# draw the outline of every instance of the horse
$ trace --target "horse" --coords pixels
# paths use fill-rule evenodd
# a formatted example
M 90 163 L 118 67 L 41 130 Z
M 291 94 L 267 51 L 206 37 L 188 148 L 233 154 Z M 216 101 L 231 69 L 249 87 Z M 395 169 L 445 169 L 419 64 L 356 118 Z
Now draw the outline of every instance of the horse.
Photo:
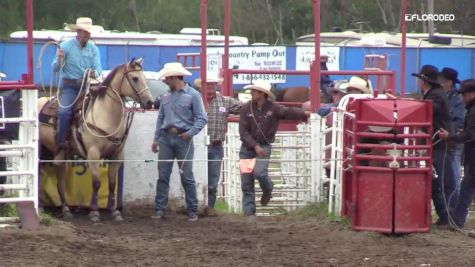
M 296 86 L 292 87 L 288 87 L 277 91 L 276 97 L 276 101 L 283 102 L 298 102 L 302 103 L 309 100 L 309 89 L 308 87 L 300 86 Z
M 92 195 L 89 210 L 89 219 L 94 222 L 100 221 L 98 206 L 98 191 L 100 187 L 99 172 L 100 159 L 105 158 L 112 160 L 109 164 L 108 171 L 108 178 L 109 192 L 107 209 L 115 221 L 122 221 L 122 214 L 115 206 L 115 196 L 116 178 L 121 162 L 124 158 L 123 150 L 133 118 L 133 112 L 125 114 L 124 109 L 125 97 L 131 97 L 143 108 L 152 108 L 153 100 L 146 82 L 142 66 L 142 59 L 133 59 L 126 64 L 119 65 L 110 72 L 97 91 L 92 91 L 84 98 L 86 102 L 77 102 L 75 106 L 82 106 L 82 108 L 75 108 L 75 119 L 70 127 L 71 138 L 66 158 L 72 153 L 79 155 L 88 160 L 87 164 L 92 176 Z M 55 140 L 56 131 L 53 122 L 55 118 L 50 118 L 48 122 L 41 122 L 41 114 L 40 112 L 39 144 L 51 152 L 56 151 L 57 147 Z M 67 163 L 63 162 L 57 162 L 58 190 L 60 198 L 63 218 L 69 219 L 73 217 L 65 199 Z M 38 110 L 41 111 L 49 99 L 45 97 L 38 99 Z

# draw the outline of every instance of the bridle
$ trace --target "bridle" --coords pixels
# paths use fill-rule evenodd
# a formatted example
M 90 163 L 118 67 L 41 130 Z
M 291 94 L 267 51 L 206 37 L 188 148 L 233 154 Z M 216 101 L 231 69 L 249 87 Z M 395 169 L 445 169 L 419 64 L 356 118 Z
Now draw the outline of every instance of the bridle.
M 127 70 L 127 65 L 124 66 L 125 69 L 124 74 L 122 78 L 121 85 L 122 83 L 124 78 L 127 79 L 128 82 L 134 93 L 134 95 L 138 98 L 136 99 L 140 99 L 140 97 L 145 91 L 149 90 L 149 88 L 147 84 L 146 85 L 143 89 L 140 89 L 136 88 L 135 84 L 131 79 L 129 75 L 129 73 L 135 72 L 139 72 L 143 70 L 142 68 L 139 69 Z M 134 68 L 135 66 L 137 64 L 134 64 Z
M 118 143 L 122 143 L 121 141 L 125 139 L 128 134 L 131 125 L 133 120 L 134 112 L 129 112 L 125 120 L 125 130 L 124 135 L 120 138 L 111 138 L 118 132 L 121 127 L 122 123 L 120 123 L 114 131 L 110 133 L 108 133 L 95 125 L 88 122 L 87 123 L 85 117 L 90 107 L 95 104 L 92 102 L 89 106 L 87 111 L 84 112 L 84 104 L 83 107 L 83 124 L 85 127 L 93 136 L 101 138 L 106 138 L 113 142 Z M 142 94 L 150 88 L 146 85 L 142 90 L 137 88 L 129 75 L 129 73 L 142 71 L 142 68 L 130 70 L 127 70 L 130 64 L 126 64 L 124 67 L 124 71 L 123 76 L 119 84 L 122 85 L 124 78 L 126 79 L 133 91 L 138 100 Z M 120 104 L 122 108 L 122 116 L 125 114 L 124 105 L 121 94 L 122 92 L 121 86 L 119 86 L 119 91 L 115 90 L 112 85 L 108 85 L 106 90 L 106 94 L 114 101 Z M 107 89 L 111 89 L 120 99 L 116 101 L 115 97 L 111 96 L 107 93 Z M 93 132 L 91 128 L 100 133 L 100 135 Z M 134 68 L 136 65 L 134 63 Z

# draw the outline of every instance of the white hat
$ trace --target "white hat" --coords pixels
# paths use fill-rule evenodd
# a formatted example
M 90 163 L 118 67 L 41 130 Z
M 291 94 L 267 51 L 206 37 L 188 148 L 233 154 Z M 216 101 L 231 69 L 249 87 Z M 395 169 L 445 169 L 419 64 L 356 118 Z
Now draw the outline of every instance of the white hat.
M 266 94 L 267 94 L 271 101 L 275 99 L 275 95 L 271 92 L 271 84 L 265 81 L 261 80 L 257 80 L 252 84 L 244 86 L 244 89 L 252 89 L 260 91 Z
M 371 94 L 373 93 L 372 90 L 370 83 L 364 79 L 360 77 L 356 76 L 352 76 L 348 84 L 347 89 L 352 88 L 359 90 L 364 94 Z
M 193 75 L 189 71 L 185 69 L 181 63 L 177 62 L 173 62 L 171 63 L 166 63 L 163 68 L 159 71 L 158 76 L 159 79 L 163 79 L 167 77 L 174 76 L 188 76 Z
M 210 78 L 205 82 L 210 83 L 215 83 L 219 85 L 221 85 L 223 82 L 223 78 Z M 202 82 L 201 78 L 198 78 L 194 80 L 194 86 L 197 88 L 201 88 L 202 86 Z
M 337 80 L 339 81 L 335 81 L 334 86 L 328 87 L 327 92 L 331 94 L 334 90 L 335 91 L 339 92 L 343 94 L 347 94 L 347 89 L 349 84 L 347 80 Z
M 250 90 L 246 90 L 243 92 L 238 93 L 238 100 L 240 100 L 242 102 L 247 102 L 252 99 L 252 97 L 250 93 Z
M 73 31 L 78 30 L 83 30 L 88 32 L 91 33 L 94 28 L 95 30 L 95 28 L 92 22 L 92 19 L 88 17 L 80 17 L 76 19 L 76 24 L 69 24 L 68 23 L 67 28 Z
M 382 126 L 374 126 L 372 125 L 367 127 L 373 132 L 382 133 L 384 132 L 388 132 L 393 129 L 392 127 Z

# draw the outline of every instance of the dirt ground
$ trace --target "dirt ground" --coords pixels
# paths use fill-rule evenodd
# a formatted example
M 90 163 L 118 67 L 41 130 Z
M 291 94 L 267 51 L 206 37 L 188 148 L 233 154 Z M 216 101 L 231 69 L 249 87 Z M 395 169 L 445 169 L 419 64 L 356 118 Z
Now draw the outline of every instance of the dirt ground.
M 315 217 L 305 218 L 298 216 L 259 217 L 252 221 L 237 215 L 222 214 L 218 217 L 203 217 L 196 222 L 187 222 L 185 215 L 173 214 L 165 220 L 155 222 L 149 218 L 151 208 L 129 208 L 124 211 L 124 222 L 116 223 L 109 220 L 107 214 L 101 214 L 104 221 L 94 224 L 89 222 L 86 215 L 79 214 L 72 221 L 53 220 L 53 224 L 34 231 L 27 231 L 19 229 L 0 229 L 0 266 L 455 266 L 475 266 L 475 239 L 456 232 L 433 229 L 429 234 L 414 234 L 394 236 L 370 232 L 355 232 L 340 223 L 329 222 Z M 475 229 L 475 221 L 470 221 L 469 226 Z

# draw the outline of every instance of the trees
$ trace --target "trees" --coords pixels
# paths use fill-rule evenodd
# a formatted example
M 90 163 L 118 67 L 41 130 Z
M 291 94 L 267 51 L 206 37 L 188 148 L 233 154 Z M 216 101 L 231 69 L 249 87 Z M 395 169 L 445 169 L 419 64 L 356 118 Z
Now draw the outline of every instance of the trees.
M 75 1 L 53 0 L 34 0 L 35 29 L 55 29 L 62 28 L 64 23 L 73 23 L 78 16 L 90 16 L 96 24 L 102 25 L 107 29 L 125 31 L 158 31 L 175 33 L 184 27 L 200 27 L 200 0 L 87 0 Z M 297 36 L 313 33 L 313 23 L 312 0 L 232 0 L 231 34 L 246 36 L 253 42 L 262 42 L 277 44 L 293 43 Z M 361 29 L 365 31 L 399 31 L 401 16 L 400 12 L 401 2 L 396 0 L 321 0 L 321 31 L 330 31 L 335 27 L 343 29 Z M 475 5 L 473 0 L 436 0 L 434 9 L 435 13 L 450 13 L 455 15 L 456 22 L 435 23 L 438 32 L 455 32 L 467 34 L 475 34 Z M 3 0 L 0 10 L 3 15 L 0 31 L 0 36 L 7 36 L 12 31 L 24 29 L 24 0 Z M 223 0 L 208 0 L 208 28 L 223 28 Z M 408 4 L 408 13 L 427 14 L 427 0 L 410 0 Z M 423 22 L 407 22 L 408 31 L 420 32 L 425 29 Z

